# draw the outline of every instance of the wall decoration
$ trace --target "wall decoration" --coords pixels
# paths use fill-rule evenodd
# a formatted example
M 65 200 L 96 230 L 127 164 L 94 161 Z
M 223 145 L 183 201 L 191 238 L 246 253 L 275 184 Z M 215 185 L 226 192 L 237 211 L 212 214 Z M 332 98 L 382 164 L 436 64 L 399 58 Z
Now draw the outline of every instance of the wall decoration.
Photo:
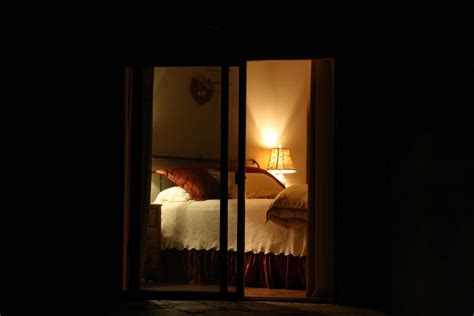
M 203 76 L 196 76 L 191 79 L 190 91 L 191 95 L 196 102 L 201 105 L 205 103 L 209 102 L 213 95 L 213 85 L 218 82 L 212 82 L 211 79 L 207 78 Z

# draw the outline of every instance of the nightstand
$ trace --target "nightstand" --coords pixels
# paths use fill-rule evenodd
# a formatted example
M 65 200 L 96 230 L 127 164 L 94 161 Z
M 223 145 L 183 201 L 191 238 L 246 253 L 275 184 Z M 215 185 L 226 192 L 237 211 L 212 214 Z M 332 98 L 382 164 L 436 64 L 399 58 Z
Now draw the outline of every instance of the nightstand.
M 151 204 L 149 211 L 148 229 L 147 240 L 147 244 L 145 261 L 144 272 L 145 280 L 150 283 L 157 283 L 159 280 L 159 265 L 160 261 L 161 241 L 161 204 Z

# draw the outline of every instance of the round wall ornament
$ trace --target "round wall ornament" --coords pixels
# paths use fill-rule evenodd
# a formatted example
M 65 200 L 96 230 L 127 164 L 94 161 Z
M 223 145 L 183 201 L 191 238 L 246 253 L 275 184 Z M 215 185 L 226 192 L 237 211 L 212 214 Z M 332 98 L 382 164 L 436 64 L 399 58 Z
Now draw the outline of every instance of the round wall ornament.
M 191 79 L 190 90 L 191 95 L 196 102 L 201 105 L 207 102 L 212 98 L 213 94 L 213 82 L 209 79 L 202 76 L 198 77 L 194 77 Z

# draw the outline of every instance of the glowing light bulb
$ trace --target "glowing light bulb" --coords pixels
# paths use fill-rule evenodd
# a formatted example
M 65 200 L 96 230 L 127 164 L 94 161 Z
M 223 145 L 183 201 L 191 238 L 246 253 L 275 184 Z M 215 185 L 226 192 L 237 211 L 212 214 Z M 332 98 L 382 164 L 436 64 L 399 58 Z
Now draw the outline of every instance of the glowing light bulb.
M 263 130 L 263 137 L 264 145 L 268 147 L 269 148 L 275 147 L 277 143 L 277 140 L 278 136 L 274 131 L 267 128 L 264 129 Z

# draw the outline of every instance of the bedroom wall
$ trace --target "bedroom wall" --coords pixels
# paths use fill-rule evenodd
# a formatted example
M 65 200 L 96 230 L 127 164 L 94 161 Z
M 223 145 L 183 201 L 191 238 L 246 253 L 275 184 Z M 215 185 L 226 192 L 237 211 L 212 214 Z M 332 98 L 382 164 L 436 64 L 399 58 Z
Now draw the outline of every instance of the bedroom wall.
M 202 104 L 197 103 L 190 94 L 190 83 L 193 76 L 203 75 L 214 82 L 220 82 L 221 73 L 219 67 L 155 67 L 153 98 L 153 125 L 152 148 L 153 155 L 165 156 L 216 159 L 220 159 L 220 109 L 221 87 L 220 83 L 214 85 L 213 95 L 209 102 Z M 229 77 L 230 81 L 229 94 L 229 159 L 237 161 L 238 149 L 238 68 L 231 66 Z M 152 174 L 150 200 L 154 201 L 159 191 L 160 176 Z M 161 166 L 156 159 L 151 162 L 153 170 Z
M 266 168 L 268 162 L 270 148 L 281 145 L 289 148 L 297 173 L 285 175 L 288 185 L 306 183 L 307 116 L 307 109 L 309 102 L 310 74 L 311 60 L 300 60 L 298 61 L 253 61 L 247 63 L 247 157 L 256 159 L 262 168 Z
M 193 99 L 190 93 L 190 83 L 193 76 L 203 75 L 215 82 L 220 82 L 220 67 L 155 67 L 155 74 L 153 100 L 153 134 L 152 149 L 153 155 L 158 155 L 215 159 L 220 158 L 220 99 L 221 84 L 217 83 L 213 85 L 214 90 L 213 95 L 209 102 L 200 105 Z M 238 68 L 230 68 L 229 110 L 230 114 L 229 137 L 230 159 L 237 159 L 237 132 L 238 122 L 234 118 L 238 118 Z
M 214 82 L 220 82 L 221 73 L 219 67 L 155 67 L 153 98 L 153 126 L 152 149 L 153 155 L 165 156 L 216 159 L 220 159 L 220 109 L 221 87 L 220 83 L 214 85 L 213 95 L 209 102 L 202 104 L 197 103 L 190 94 L 190 83 L 193 76 L 203 75 Z M 229 106 L 229 159 L 237 161 L 238 131 L 238 68 L 230 67 Z M 154 201 L 159 191 L 159 176 L 155 174 L 152 176 L 150 200 Z M 154 160 L 151 167 L 155 169 L 159 167 L 158 161 Z
M 307 138 L 306 131 L 307 121 L 306 117 L 309 98 L 310 60 L 302 61 L 261 61 L 248 63 L 247 84 L 247 157 L 256 159 L 262 168 L 266 168 L 269 156 L 269 149 L 280 144 L 290 148 L 294 164 L 297 170 L 294 174 L 285 175 L 289 185 L 306 183 L 306 148 Z M 190 95 L 190 82 L 193 76 L 203 74 L 214 81 L 220 81 L 220 72 L 218 67 L 155 67 L 153 107 L 153 138 L 152 147 L 153 155 L 167 156 L 194 157 L 216 159 L 220 158 L 220 84 L 215 85 L 212 100 L 200 106 Z M 229 156 L 231 160 L 237 160 L 238 106 L 238 68 L 230 68 L 229 127 Z M 157 194 L 152 190 L 152 197 Z M 269 135 L 274 141 L 268 140 Z

